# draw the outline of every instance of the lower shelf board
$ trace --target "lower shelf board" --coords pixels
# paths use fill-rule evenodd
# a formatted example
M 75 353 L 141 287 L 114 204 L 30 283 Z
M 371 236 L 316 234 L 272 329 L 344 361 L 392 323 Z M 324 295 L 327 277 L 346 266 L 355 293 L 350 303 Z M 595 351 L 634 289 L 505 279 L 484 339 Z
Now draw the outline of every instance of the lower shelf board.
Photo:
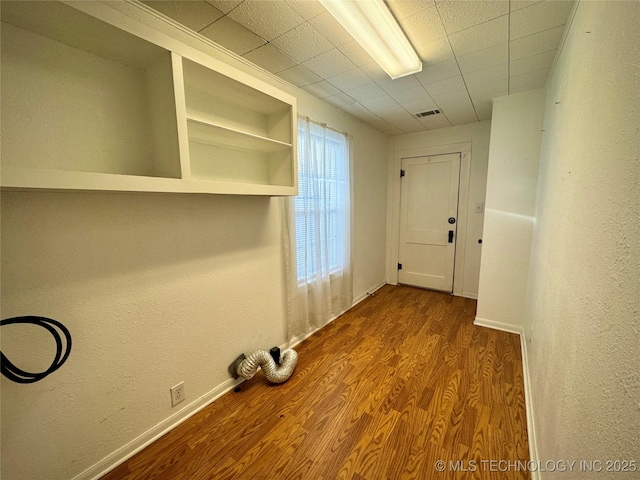
M 221 146 L 237 150 L 268 153 L 291 150 L 292 146 L 291 144 L 249 133 L 235 130 L 221 126 L 208 123 L 195 119 L 188 119 L 188 132 L 190 141 L 211 145 Z
M 124 175 L 108 173 L 80 172 L 36 169 L 8 166 L 3 166 L 0 171 L 1 183 L 1 190 L 92 191 L 135 192 L 184 193 L 256 195 L 279 196 L 297 195 L 297 185 L 276 185 L 219 181 L 214 178 L 202 178 L 186 179 L 144 176 Z

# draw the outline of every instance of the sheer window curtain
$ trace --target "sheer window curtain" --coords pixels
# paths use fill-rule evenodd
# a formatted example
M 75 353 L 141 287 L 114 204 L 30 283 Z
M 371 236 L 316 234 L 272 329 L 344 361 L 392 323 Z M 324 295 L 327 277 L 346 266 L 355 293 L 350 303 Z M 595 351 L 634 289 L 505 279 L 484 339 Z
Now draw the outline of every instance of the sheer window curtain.
M 350 180 L 351 142 L 348 136 L 311 121 L 307 118 L 298 118 L 298 167 L 299 197 L 285 197 L 284 230 L 287 278 L 288 314 L 288 340 L 301 337 L 325 324 L 352 306 L 353 296 L 351 256 L 352 244 L 351 219 L 352 206 Z

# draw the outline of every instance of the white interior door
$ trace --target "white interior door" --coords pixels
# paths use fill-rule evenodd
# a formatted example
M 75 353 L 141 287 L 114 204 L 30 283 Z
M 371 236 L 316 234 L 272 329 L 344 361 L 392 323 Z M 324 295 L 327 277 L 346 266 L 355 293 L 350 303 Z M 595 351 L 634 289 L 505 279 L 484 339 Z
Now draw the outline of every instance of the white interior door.
M 398 277 L 400 283 L 449 292 L 453 292 L 453 280 L 457 227 L 457 218 L 460 164 L 460 153 L 407 159 L 402 159 L 401 198 Z

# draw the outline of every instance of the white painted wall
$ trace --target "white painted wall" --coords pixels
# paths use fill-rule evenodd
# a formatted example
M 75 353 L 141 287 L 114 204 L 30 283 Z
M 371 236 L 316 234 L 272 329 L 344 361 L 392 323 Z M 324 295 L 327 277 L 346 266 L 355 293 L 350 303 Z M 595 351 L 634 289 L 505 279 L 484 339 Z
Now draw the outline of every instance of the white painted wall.
M 518 332 L 524 323 L 524 315 L 531 243 L 534 220 L 539 157 L 544 106 L 544 92 L 539 90 L 494 98 L 491 126 L 491 137 L 486 192 L 483 252 L 480 273 L 479 293 L 476 320 L 479 324 L 496 326 Z
M 539 459 L 640 460 L 640 98 L 640 50 L 637 27 L 640 23 L 640 2 L 582 2 L 578 6 L 563 49 L 548 87 L 540 165 L 539 188 L 531 258 L 531 275 L 525 329 L 531 395 L 529 400 Z M 638 472 L 618 473 L 614 472 L 542 473 L 541 479 L 638 479 Z
M 456 275 L 456 282 L 461 282 L 461 295 L 472 298 L 477 298 L 482 247 L 477 240 L 482 239 L 484 213 L 475 213 L 475 203 L 484 203 L 490 132 L 490 121 L 484 121 L 479 123 L 439 129 L 419 133 L 390 137 L 389 143 L 388 205 L 387 225 L 387 282 L 397 284 L 398 243 L 400 200 L 400 182 L 399 178 L 400 160 L 403 155 L 411 156 L 458 151 L 463 144 L 470 148 L 470 157 L 462 162 L 462 169 L 468 169 L 467 182 L 462 181 L 460 187 L 460 197 L 467 208 L 466 221 L 458 223 L 458 237 L 464 240 L 458 245 Z M 461 246 L 465 256 L 459 255 Z
M 2 478 L 6 480 L 91 478 L 231 385 L 226 367 L 239 353 L 285 343 L 286 316 L 281 198 L 198 195 L 41 192 L 3 192 L 1 199 L 1 318 L 22 315 L 42 315 L 60 320 L 71 330 L 74 344 L 68 361 L 58 372 L 33 385 L 19 385 L 2 378 Z M 129 3 L 113 1 L 110 6 L 160 29 L 298 96 L 299 112 L 354 136 L 354 298 L 358 298 L 385 281 L 387 137 L 328 105 L 175 28 L 170 27 Z M 40 331 L 17 332 L 3 326 L 2 351 L 24 368 L 38 370 L 50 361 L 43 352 L 51 352 L 52 340 Z M 170 405 L 169 387 L 184 380 L 187 401 L 173 410 Z

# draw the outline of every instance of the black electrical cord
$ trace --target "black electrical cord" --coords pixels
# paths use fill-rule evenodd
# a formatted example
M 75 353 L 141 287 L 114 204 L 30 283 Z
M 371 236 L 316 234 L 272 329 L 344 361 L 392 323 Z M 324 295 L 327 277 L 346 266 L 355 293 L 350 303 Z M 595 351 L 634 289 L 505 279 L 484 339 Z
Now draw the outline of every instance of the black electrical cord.
M 69 330 L 61 323 L 55 320 L 43 317 L 31 316 L 23 316 L 6 319 L 0 321 L 0 326 L 15 324 L 33 324 L 44 328 L 52 334 L 56 343 L 56 355 L 51 365 L 46 371 L 38 373 L 27 372 L 17 367 L 0 351 L 1 360 L 0 371 L 4 376 L 13 381 L 19 383 L 34 383 L 44 378 L 58 369 L 65 363 L 71 351 L 72 341 Z M 61 331 L 66 340 L 63 354 L 63 343 L 60 333 Z

